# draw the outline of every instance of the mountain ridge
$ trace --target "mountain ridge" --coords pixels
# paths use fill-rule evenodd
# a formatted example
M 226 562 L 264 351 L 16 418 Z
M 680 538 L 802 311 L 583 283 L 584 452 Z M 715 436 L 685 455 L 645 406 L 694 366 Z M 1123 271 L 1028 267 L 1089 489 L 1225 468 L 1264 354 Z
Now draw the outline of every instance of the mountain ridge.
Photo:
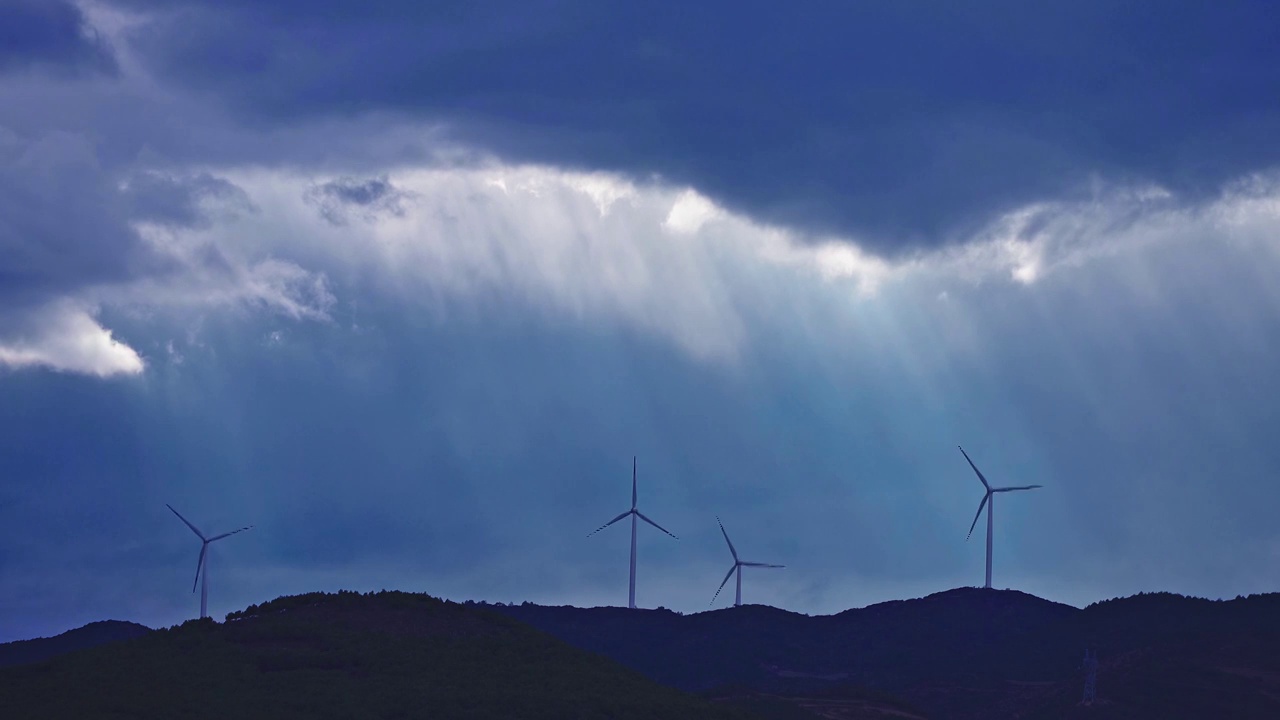
M 534 628 L 587 653 L 611 660 L 659 684 L 758 711 L 768 717 L 790 717 L 780 707 L 821 717 L 1042 718 L 1076 717 L 1111 718 L 1226 716 L 1242 718 L 1280 718 L 1280 593 L 1215 600 L 1158 592 L 1104 600 L 1079 608 L 1017 591 L 967 587 L 849 609 L 830 615 L 808 615 L 759 604 L 686 614 L 670 610 L 464 602 L 449 604 L 504 618 L 510 625 L 486 621 L 484 627 Z M 376 633 L 423 638 L 450 636 L 466 642 L 488 641 L 451 619 L 446 625 L 386 608 L 368 616 L 335 614 L 322 593 L 279 599 L 229 614 L 224 633 L 233 638 L 243 623 L 274 615 L 356 635 Z M 1086 646 L 1099 652 L 1099 705 L 1078 708 L 1083 684 L 1081 661 Z

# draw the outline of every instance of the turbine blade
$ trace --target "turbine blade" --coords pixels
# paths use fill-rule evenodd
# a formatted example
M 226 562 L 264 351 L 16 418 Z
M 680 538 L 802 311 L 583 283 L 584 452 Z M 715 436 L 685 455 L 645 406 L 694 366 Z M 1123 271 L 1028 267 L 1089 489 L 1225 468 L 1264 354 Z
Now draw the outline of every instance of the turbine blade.
M 634 511 L 626 511 L 590 533 L 586 536 L 589 537 L 597 533 L 631 514 Z
M 718 596 L 719 593 L 727 583 L 730 578 L 738 567 L 736 562 L 730 569 L 713 597 L 713 599 L 709 605 L 713 605 Z
M 255 526 L 248 526 L 230 532 L 224 533 L 214 537 L 207 539 L 210 543 L 253 528 Z
M 967 455 L 961 446 L 960 449 L 962 453 L 986 489 L 990 490 L 992 488 L 981 472 Z
M 193 582 L 193 593 L 195 592 L 199 581 L 200 575 L 206 556 L 208 546 L 208 542 L 205 542 L 202 546 L 198 559 L 198 562 L 196 570 L 195 579 Z
M 735 561 L 739 559 L 735 549 L 727 534 L 727 532 L 717 515 L 717 521 L 720 527 Z
M 189 521 L 179 513 L 171 506 L 166 503 L 166 506 L 185 524 L 199 537 L 203 540 L 206 539 L 202 532 L 198 529 Z
M 679 538 L 649 518 L 639 511 L 635 510 L 636 515 L 646 522 L 677 540 Z
M 1006 487 L 993 489 L 993 492 L 1003 492 L 1027 490 L 1041 488 L 1044 486 L 1040 485 L 1030 485 L 1026 486 Z
M 971 535 L 982 512 L 991 494 L 990 490 L 983 498 L 979 506 L 973 522 L 966 538 L 967 541 Z
M 741 562 L 740 564 L 744 566 L 752 567 L 769 568 L 784 568 L 786 565 L 772 564 L 763 563 L 755 562 Z
M 633 482 L 632 505 L 632 510 L 636 509 L 638 497 L 637 492 L 636 461 L 636 457 L 633 455 Z

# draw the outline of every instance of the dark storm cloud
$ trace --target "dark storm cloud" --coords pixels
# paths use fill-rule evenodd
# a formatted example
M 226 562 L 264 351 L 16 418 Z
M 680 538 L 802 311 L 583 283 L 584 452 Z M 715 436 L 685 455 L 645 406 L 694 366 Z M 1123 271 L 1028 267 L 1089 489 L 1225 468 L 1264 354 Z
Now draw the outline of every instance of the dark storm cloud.
M 86 23 L 83 13 L 76 5 L 65 0 L 0 0 L 0 73 L 35 66 L 42 66 L 74 71 L 92 70 L 112 74 L 117 68 L 114 57 L 109 48 Z
M 395 187 L 386 176 L 362 181 L 347 177 L 315 185 L 308 189 L 305 199 L 317 207 L 326 221 L 336 226 L 346 225 L 350 212 L 355 212 L 368 219 L 373 219 L 382 213 L 401 217 L 404 213 L 403 204 L 411 194 Z
M 23 137 L 0 130 L 0 306 L 0 323 L 12 310 L 95 284 L 116 282 L 155 270 L 161 262 L 142 243 L 132 228 L 111 175 L 101 167 L 94 147 L 85 137 L 56 132 L 34 137 Z
M 1063 3 L 810 3 L 803 7 L 702 3 L 497 2 L 444 4 L 408 2 L 128 2 L 157 14 L 131 37 L 152 68 L 175 82 L 218 92 L 256 122 L 291 123 L 314 116 L 348 116 L 382 108 L 450 122 L 454 135 L 512 158 L 662 176 L 695 185 L 730 207 L 806 229 L 867 232 L 870 245 L 882 251 L 944 241 L 994 213 L 1026 202 L 1087 193 L 1091 178 L 1159 183 L 1192 198 L 1217 192 L 1223 182 L 1280 161 L 1274 133 L 1280 118 L 1280 23 L 1271 2 L 1136 4 L 1092 1 Z
M 176 175 L 159 171 L 139 171 L 129 177 L 124 190 L 125 201 L 132 217 L 138 220 L 179 227 L 206 227 L 211 221 L 209 205 L 215 203 L 224 209 L 243 211 L 252 210 L 252 205 L 244 191 L 228 181 L 205 173 L 189 175 Z
M 62 132 L 20 135 L 0 129 L 0 332 L 23 320 L 23 311 L 57 298 L 76 297 L 85 290 L 169 274 L 181 268 L 175 259 L 145 242 L 132 224 L 137 220 L 182 227 L 204 226 L 215 214 L 243 212 L 252 208 L 243 191 L 225 180 L 203 173 L 186 175 L 152 171 L 126 173 L 102 164 L 98 147 L 86 136 Z

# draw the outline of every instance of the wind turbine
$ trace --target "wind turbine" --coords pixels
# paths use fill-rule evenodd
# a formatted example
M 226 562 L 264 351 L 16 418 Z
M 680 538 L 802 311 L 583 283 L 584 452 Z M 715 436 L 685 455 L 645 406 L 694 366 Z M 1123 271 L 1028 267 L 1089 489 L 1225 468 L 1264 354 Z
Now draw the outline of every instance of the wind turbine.
M 207 537 L 189 521 L 169 505 L 165 505 L 203 541 L 198 559 L 195 579 L 193 583 L 193 594 L 198 583 L 201 589 L 200 619 L 207 618 L 207 560 L 209 544 L 243 531 L 250 529 L 254 526 L 248 526 L 212 537 Z
M 961 452 L 982 483 L 986 491 L 978 509 L 966 540 L 970 538 L 985 505 L 987 512 L 986 568 L 985 584 L 984 588 L 991 589 L 992 565 L 993 527 L 993 516 L 994 494 L 997 493 L 1036 489 L 1044 486 L 1036 485 L 996 488 L 992 488 L 986 479 L 960 446 Z
M 742 582 L 741 568 L 746 567 L 775 568 L 784 568 L 784 565 L 769 564 L 756 562 L 741 561 L 718 516 L 717 521 L 735 562 L 713 597 L 712 605 L 729 579 L 735 572 L 737 573 L 735 607 L 741 606 Z
M 631 515 L 630 581 L 629 586 L 629 609 L 635 609 L 636 556 L 637 518 L 646 522 L 670 536 L 678 540 L 676 536 L 662 527 L 639 511 L 637 505 L 636 460 L 633 455 L 633 478 L 632 501 L 631 509 L 621 514 L 588 535 L 588 537 Z

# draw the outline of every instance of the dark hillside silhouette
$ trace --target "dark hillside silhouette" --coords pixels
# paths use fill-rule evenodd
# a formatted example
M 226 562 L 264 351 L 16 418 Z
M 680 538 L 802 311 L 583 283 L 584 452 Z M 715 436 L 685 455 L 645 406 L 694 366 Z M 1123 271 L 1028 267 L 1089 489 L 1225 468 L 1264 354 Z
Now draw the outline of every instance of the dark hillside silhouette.
M 749 717 L 796 720 L 812 717 L 976 720 L 1078 718 L 1280 718 L 1280 593 L 1212 601 L 1165 593 L 1146 593 L 1075 608 L 1014 591 L 960 588 L 917 599 L 887 602 L 826 616 L 811 616 L 755 605 L 685 615 L 670 611 L 452 603 L 405 593 L 306 595 L 282 598 L 229 615 L 227 622 L 193 621 L 127 640 L 78 650 L 56 660 L 0 670 L 0 717 L 151 717 Z M 1084 648 L 1098 652 L 1097 704 L 1081 708 Z
M 584 652 L 504 616 L 420 595 L 389 592 L 366 595 L 345 592 L 337 595 L 314 594 L 284 598 L 232 614 L 224 625 L 198 619 L 132 640 L 71 653 L 51 661 L 0 670 L 0 718 L 308 718 L 580 718 L 623 720 L 629 718 L 707 718 L 729 720 L 755 717 L 747 712 L 656 684 L 606 658 Z
M 661 610 L 587 609 L 525 605 L 493 606 L 498 611 L 541 628 L 581 648 L 609 656 L 667 685 L 714 694 L 721 687 L 746 688 L 763 695 L 811 699 L 818 693 L 884 692 L 935 718 L 1063 717 L 1075 711 L 1084 687 L 1081 662 L 1086 646 L 1099 651 L 1098 712 L 1088 717 L 1187 717 L 1280 718 L 1280 594 L 1261 595 L 1214 602 L 1167 593 L 1144 594 L 1097 603 L 1081 610 L 1015 591 L 960 588 L 913 600 L 886 602 L 829 616 L 804 616 L 758 605 L 687 615 Z
M 33 663 L 49 659 L 70 652 L 109 643 L 132 639 L 151 632 L 151 628 L 132 622 L 109 620 L 95 622 L 63 633 L 53 637 L 32 639 L 0 644 L 0 667 Z

